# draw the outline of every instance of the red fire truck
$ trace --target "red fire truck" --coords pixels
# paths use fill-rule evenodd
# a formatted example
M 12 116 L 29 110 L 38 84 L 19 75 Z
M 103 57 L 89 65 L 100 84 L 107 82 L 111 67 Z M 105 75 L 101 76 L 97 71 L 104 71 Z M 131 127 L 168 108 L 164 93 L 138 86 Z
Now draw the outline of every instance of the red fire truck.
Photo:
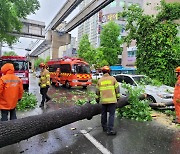
M 17 56 L 1 56 L 0 59 L 0 68 L 6 63 L 11 63 L 13 64 L 15 69 L 15 73 L 23 82 L 24 89 L 27 89 L 28 91 L 29 85 L 29 63 L 27 59 L 25 58 L 27 57 Z M 2 74 L 0 71 L 0 76 L 2 76 Z
M 65 58 L 53 59 L 47 62 L 48 67 L 49 67 L 51 82 L 52 84 L 56 84 L 57 86 L 60 84 L 61 84 L 68 88 L 78 86 L 83 86 L 83 88 L 86 88 L 87 86 L 92 84 L 92 76 L 89 64 L 83 60 L 79 58 L 77 58 L 63 57 Z

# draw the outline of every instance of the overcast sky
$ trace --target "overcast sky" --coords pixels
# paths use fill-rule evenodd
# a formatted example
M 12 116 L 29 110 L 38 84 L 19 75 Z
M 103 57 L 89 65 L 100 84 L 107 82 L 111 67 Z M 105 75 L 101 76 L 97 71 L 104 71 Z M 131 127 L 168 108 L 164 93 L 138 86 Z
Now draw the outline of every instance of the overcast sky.
M 62 7 L 65 4 L 66 0 L 39 0 L 40 4 L 40 8 L 37 12 L 36 10 L 36 14 L 32 14 L 27 17 L 29 19 L 41 21 L 46 23 L 45 24 L 47 27 L 48 25 L 51 21 L 53 18 Z M 25 49 L 28 48 L 31 41 L 35 42 L 36 40 L 37 39 L 24 38 L 20 38 L 18 43 L 12 46 L 15 48 L 11 49 L 7 48 L 8 47 L 4 47 L 3 46 L 2 51 L 14 51 L 19 55 L 24 56 L 26 53 Z M 68 21 L 78 12 L 78 7 L 76 10 L 72 12 L 72 14 L 65 20 Z M 72 36 L 77 37 L 77 28 L 71 32 Z M 5 44 L 4 46 L 6 46 Z

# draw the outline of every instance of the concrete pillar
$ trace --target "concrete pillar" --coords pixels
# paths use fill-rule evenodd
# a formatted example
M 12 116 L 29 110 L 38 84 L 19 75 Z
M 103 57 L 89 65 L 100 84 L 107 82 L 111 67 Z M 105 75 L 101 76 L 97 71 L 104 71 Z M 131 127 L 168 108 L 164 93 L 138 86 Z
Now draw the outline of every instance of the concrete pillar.
M 65 45 L 69 44 L 71 40 L 71 35 L 67 33 L 60 35 L 60 33 L 53 31 L 49 31 L 47 37 L 47 39 L 51 41 L 51 47 L 50 51 L 52 52 L 52 59 L 57 58 L 58 58 L 59 47 Z

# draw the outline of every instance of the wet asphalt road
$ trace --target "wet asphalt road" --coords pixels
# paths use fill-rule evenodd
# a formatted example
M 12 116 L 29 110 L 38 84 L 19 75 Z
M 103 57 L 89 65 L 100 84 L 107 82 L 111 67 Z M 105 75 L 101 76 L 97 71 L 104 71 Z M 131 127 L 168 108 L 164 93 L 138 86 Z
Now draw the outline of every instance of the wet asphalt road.
M 29 154 L 47 154 L 51 153 L 56 154 L 99 154 L 103 153 L 122 154 L 180 154 L 180 131 L 173 130 L 161 125 L 154 120 L 151 122 L 138 122 L 131 120 L 115 118 L 115 127 L 117 131 L 117 136 L 107 136 L 106 133 L 102 132 L 102 129 L 100 125 L 100 115 L 94 117 L 90 120 L 84 120 L 73 123 L 68 125 L 30 138 L 30 139 L 22 141 L 19 143 L 0 148 L 0 154 L 16 154 L 20 153 Z M 51 112 L 60 108 L 65 107 L 71 106 L 75 103 L 72 101 L 68 101 L 82 98 L 83 96 L 86 97 L 85 90 L 81 89 L 74 89 L 68 90 L 62 87 L 58 88 L 51 87 L 49 91 L 49 96 L 59 98 L 55 94 L 60 92 L 63 96 L 61 94 L 62 101 L 67 103 L 52 102 L 48 102 L 48 104 L 43 110 L 37 106 L 34 110 L 23 112 L 18 112 L 18 118 L 26 117 L 32 115 L 42 114 L 45 112 Z M 37 79 L 31 75 L 31 79 L 30 92 L 35 93 L 39 103 L 41 99 L 39 93 L 39 88 L 37 85 Z M 91 141 L 85 137 L 88 134 L 96 140 Z M 73 96 L 74 92 L 81 92 L 80 96 Z M 81 130 L 85 130 L 87 133 L 83 134 Z M 99 144 L 103 146 L 104 150 L 98 146 Z

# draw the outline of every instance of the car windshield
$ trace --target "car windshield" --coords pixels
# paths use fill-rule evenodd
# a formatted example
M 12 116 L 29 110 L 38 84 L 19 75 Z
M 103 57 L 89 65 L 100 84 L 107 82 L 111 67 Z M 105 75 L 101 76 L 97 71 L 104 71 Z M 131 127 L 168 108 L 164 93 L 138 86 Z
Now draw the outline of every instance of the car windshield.
M 149 78 L 145 76 L 133 76 L 135 77 L 131 77 L 134 79 L 137 84 L 150 85 L 152 84 L 152 80 Z
M 0 67 L 1 67 L 6 63 L 12 63 L 14 65 L 15 71 L 21 71 L 28 70 L 28 62 L 26 61 L 16 61 L 6 60 L 2 60 L 4 61 L 0 61 Z
M 91 72 L 89 65 L 83 64 L 75 64 L 74 67 L 74 71 L 75 73 L 86 74 L 90 74 Z

